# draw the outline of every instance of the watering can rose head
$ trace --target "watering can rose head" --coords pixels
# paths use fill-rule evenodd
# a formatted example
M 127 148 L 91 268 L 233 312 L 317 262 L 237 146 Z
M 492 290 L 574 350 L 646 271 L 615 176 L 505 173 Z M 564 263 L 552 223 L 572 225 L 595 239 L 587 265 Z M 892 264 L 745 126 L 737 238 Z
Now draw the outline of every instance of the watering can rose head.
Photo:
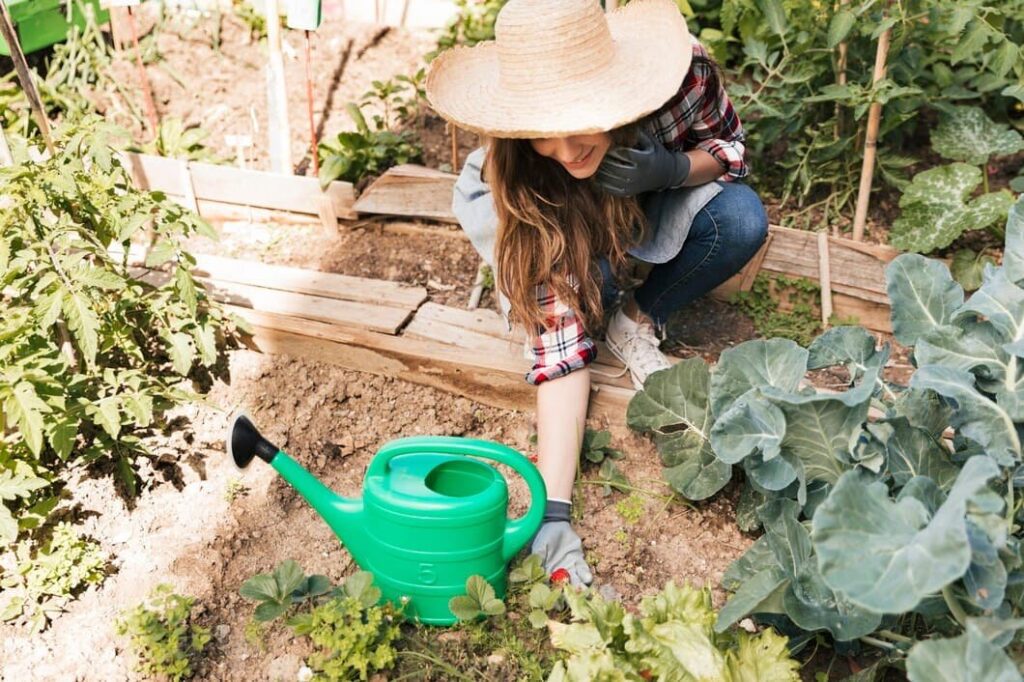
M 228 451 L 236 465 L 244 469 L 256 456 L 268 463 L 323 517 L 362 569 L 373 573 L 384 599 L 398 603 L 408 598 L 407 615 L 428 624 L 452 625 L 457 619 L 447 606 L 451 598 L 462 594 L 468 577 L 481 575 L 494 587 L 499 599 L 504 597 L 508 562 L 536 532 L 543 518 L 546 496 L 545 486 L 538 469 L 519 453 L 498 443 L 454 437 L 417 437 L 394 440 L 381 448 L 368 466 L 361 500 L 338 496 L 301 465 L 263 437 L 245 414 L 234 417 L 228 437 Z M 507 519 L 508 485 L 496 468 L 479 460 L 484 459 L 508 465 L 526 480 L 533 500 L 527 513 L 515 519 Z

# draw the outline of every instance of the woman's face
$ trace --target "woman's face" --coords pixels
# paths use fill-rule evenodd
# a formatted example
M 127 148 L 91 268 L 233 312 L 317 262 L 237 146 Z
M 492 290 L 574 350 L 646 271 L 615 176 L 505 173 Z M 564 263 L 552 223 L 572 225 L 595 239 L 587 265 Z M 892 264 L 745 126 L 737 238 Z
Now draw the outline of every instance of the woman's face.
M 590 178 L 597 170 L 612 142 L 611 134 L 605 132 L 591 134 L 575 135 L 562 138 L 543 138 L 530 140 L 532 147 L 540 155 L 558 161 L 570 175 L 578 179 Z

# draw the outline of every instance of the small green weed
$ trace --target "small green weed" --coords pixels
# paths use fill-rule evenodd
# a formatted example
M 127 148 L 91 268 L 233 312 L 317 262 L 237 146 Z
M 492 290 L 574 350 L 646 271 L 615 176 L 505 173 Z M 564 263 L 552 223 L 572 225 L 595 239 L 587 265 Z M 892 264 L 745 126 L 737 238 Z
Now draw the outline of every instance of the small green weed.
M 820 286 L 805 278 L 771 277 L 759 273 L 750 291 L 735 294 L 733 301 L 743 313 L 750 317 L 759 335 L 766 338 L 779 337 L 790 339 L 802 345 L 808 345 L 821 330 L 820 317 Z
M 585 461 L 601 465 L 598 474 L 599 478 L 604 484 L 602 488 L 602 495 L 607 496 L 614 490 L 624 491 L 629 484 L 629 480 L 614 462 L 623 458 L 624 454 L 617 449 L 611 447 L 611 433 L 606 430 L 596 430 L 586 429 L 581 449 L 581 457 Z
M 138 658 L 137 671 L 148 676 L 165 676 L 173 680 L 180 680 L 193 675 L 193 664 L 210 640 L 210 633 L 208 628 L 190 624 L 193 598 L 174 594 L 172 585 L 162 584 L 155 589 L 148 602 L 139 605 L 116 622 L 117 635 L 130 637 L 132 647 Z
M 629 537 L 629 535 L 624 528 L 619 528 L 613 535 L 613 539 L 617 542 L 621 544 L 627 544 Z
M 20 542 L 14 547 L 17 564 L 16 571 L 0 581 L 5 594 L 11 596 L 0 613 L 1 620 L 12 620 L 20 616 L 36 631 L 42 630 L 48 621 L 64 610 L 74 594 L 89 584 L 98 584 L 103 581 L 107 558 L 97 542 L 79 536 L 68 523 L 60 523 L 54 529 L 51 539 L 36 552 L 32 552 L 33 542 L 27 539 Z
M 309 613 L 296 616 L 290 622 L 296 635 L 306 635 L 319 648 L 308 657 L 308 664 L 317 674 L 315 680 L 336 680 L 353 679 L 357 673 L 360 680 L 366 680 L 370 674 L 393 667 L 398 657 L 394 645 L 400 634 L 401 613 L 390 604 L 375 606 L 353 596 L 342 594 L 314 607 Z
M 237 478 L 231 478 L 225 486 L 224 498 L 228 503 L 232 503 L 237 499 L 248 494 L 249 490 L 249 487 L 243 483 L 241 479 Z
M 643 499 L 640 495 L 634 493 L 616 503 L 616 510 L 628 525 L 635 525 L 644 516 L 646 509 Z
M 279 565 L 272 574 L 260 574 L 252 577 L 241 586 L 240 593 L 244 598 L 259 602 L 254 613 L 254 620 L 262 622 L 270 621 L 287 612 L 293 604 L 299 604 L 313 600 L 331 591 L 332 587 L 327 577 L 322 575 L 306 576 L 296 561 L 288 560 Z

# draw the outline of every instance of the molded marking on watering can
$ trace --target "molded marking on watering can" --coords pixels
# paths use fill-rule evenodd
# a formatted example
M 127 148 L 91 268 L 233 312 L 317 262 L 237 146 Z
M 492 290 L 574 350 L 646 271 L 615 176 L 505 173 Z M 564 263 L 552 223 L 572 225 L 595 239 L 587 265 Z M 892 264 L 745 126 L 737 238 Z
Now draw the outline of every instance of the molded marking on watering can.
M 421 563 L 419 572 L 420 582 L 426 585 L 433 585 L 437 579 L 437 575 L 435 565 L 431 563 Z

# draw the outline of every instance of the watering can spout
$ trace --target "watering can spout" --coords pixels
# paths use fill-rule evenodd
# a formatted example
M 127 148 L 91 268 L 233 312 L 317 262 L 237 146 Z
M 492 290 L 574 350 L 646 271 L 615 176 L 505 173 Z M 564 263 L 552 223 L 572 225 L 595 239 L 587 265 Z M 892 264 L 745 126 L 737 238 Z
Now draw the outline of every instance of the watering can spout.
M 333 492 L 311 473 L 279 448 L 261 435 L 246 414 L 238 414 L 231 422 L 227 441 L 229 454 L 240 469 L 246 468 L 254 458 L 258 457 L 271 465 L 289 484 L 293 486 L 322 517 L 346 546 L 353 556 L 360 557 L 368 541 L 363 520 L 363 503 L 361 499 L 345 498 Z

